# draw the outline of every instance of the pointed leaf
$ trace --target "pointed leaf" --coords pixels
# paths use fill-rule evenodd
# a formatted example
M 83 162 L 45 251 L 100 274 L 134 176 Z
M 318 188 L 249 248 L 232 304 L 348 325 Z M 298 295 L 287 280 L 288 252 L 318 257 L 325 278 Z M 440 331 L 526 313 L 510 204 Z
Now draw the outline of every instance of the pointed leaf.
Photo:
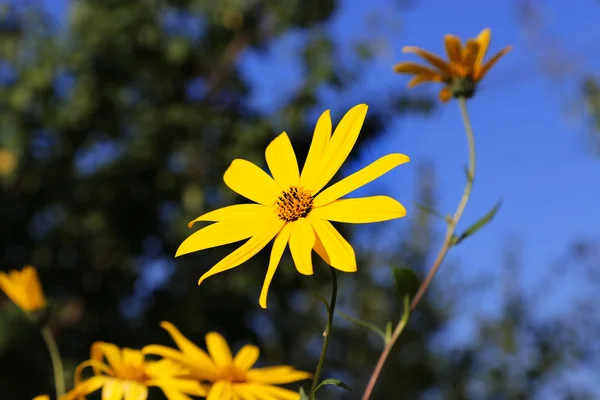
M 309 400 L 309 396 L 308 395 L 305 391 L 303 387 L 300 387 L 299 393 L 300 395 L 300 400 Z
M 338 315 L 342 318 L 348 321 L 378 334 L 386 343 L 386 334 L 378 327 L 373 323 L 356 318 L 349 315 L 338 310 Z
M 445 216 L 438 211 L 426 205 L 420 204 L 422 203 L 415 202 L 414 205 L 422 211 L 426 213 L 444 220 L 448 223 L 451 219 L 451 217 L 446 215 L 447 216 Z
M 453 246 L 458 244 L 470 236 L 474 234 L 486 225 L 492 221 L 499 209 L 501 205 L 501 202 L 498 202 L 491 210 L 472 225 L 460 235 L 457 237 L 453 238 L 452 242 Z
M 409 296 L 410 299 L 416 294 L 420 285 L 420 281 L 416 275 L 411 269 L 405 268 L 393 268 L 393 272 L 396 284 L 396 287 L 400 298 L 404 299 L 405 296 Z
M 326 379 L 319 383 L 319 384 L 315 390 L 315 392 L 320 388 L 323 386 L 328 385 L 332 385 L 340 387 L 349 391 L 353 391 L 352 390 L 348 385 L 341 381 L 336 379 Z

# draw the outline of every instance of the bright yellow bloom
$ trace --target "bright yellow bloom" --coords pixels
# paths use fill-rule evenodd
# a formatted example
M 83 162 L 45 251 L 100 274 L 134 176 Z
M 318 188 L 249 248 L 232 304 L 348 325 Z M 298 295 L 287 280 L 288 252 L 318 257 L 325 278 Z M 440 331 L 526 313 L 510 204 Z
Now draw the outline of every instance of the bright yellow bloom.
M 8 273 L 0 272 L 0 289 L 19 307 L 26 312 L 34 312 L 46 308 L 46 301 L 37 271 L 33 266 L 25 266 L 22 271 L 13 270 Z
M 244 345 L 234 357 L 225 339 L 219 333 L 211 332 L 206 335 L 206 343 L 208 354 L 188 339 L 171 323 L 164 321 L 160 324 L 170 334 L 180 351 L 161 345 L 150 345 L 141 350 L 146 354 L 154 354 L 181 364 L 191 372 L 188 377 L 211 384 L 206 400 L 299 400 L 300 396 L 298 392 L 276 386 L 311 378 L 312 374 L 297 370 L 290 366 L 280 366 L 260 368 L 252 368 L 260 356 L 258 347 L 251 345 Z
M 322 190 L 338 171 L 354 146 L 366 115 L 368 105 L 360 104 L 348 111 L 331 135 L 332 125 L 329 110 L 323 113 L 316 124 L 313 138 L 304 167 L 300 174 L 294 151 L 287 134 L 283 132 L 269 144 L 266 150 L 266 160 L 272 177 L 250 161 L 235 159 L 224 174 L 224 182 L 235 192 L 257 203 L 228 206 L 205 214 L 190 222 L 190 228 L 196 221 L 212 221 L 217 222 L 194 233 L 181 244 L 177 251 L 177 256 L 250 238 L 247 242 L 219 262 L 201 277 L 198 284 L 211 276 L 238 266 L 256 254 L 275 238 L 266 275 L 260 297 L 260 306 L 266 309 L 268 288 L 288 242 L 297 271 L 305 275 L 314 274 L 311 256 L 313 248 L 326 263 L 341 271 L 354 273 L 357 268 L 354 250 L 329 221 L 352 223 L 366 223 L 382 221 L 403 217 L 406 213 L 404 207 L 394 199 L 384 196 L 344 199 L 339 199 L 410 159 L 404 154 L 389 154 L 326 189 Z
M 50 397 L 47 395 L 39 395 L 32 399 L 35 400 L 50 400 Z
M 113 344 L 102 342 L 95 342 L 91 348 L 91 359 L 80 364 L 75 371 L 75 387 L 66 395 L 65 400 L 79 399 L 102 388 L 102 400 L 146 400 L 148 396 L 148 387 L 159 387 L 169 400 L 191 400 L 188 395 L 199 396 L 206 396 L 206 389 L 198 381 L 184 378 L 188 372 L 182 366 L 167 360 L 153 361 L 145 360 L 142 351 L 125 348 L 119 348 Z M 94 375 L 86 380 L 81 380 L 82 371 L 87 367 L 92 367 Z
M 441 101 L 446 102 L 452 97 L 463 97 L 468 98 L 473 96 L 477 85 L 501 57 L 512 50 L 512 46 L 507 46 L 496 54 L 486 62 L 483 61 L 488 49 L 491 39 L 491 30 L 487 27 L 474 39 L 468 39 L 464 48 L 459 37 L 448 34 L 444 37 L 447 56 L 449 61 L 445 61 L 436 55 L 414 46 L 407 46 L 403 48 L 403 53 L 416 53 L 434 67 L 433 69 L 413 62 L 400 62 L 393 67 L 395 72 L 415 75 L 408 85 L 409 89 L 422 83 L 437 82 L 445 84 L 439 95 Z

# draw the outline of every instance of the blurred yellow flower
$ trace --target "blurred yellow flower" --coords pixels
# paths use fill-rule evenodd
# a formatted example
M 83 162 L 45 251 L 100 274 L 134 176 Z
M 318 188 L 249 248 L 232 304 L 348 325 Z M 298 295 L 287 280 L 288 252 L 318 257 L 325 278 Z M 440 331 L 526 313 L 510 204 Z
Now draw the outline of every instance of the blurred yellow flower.
M 32 399 L 35 400 L 50 400 L 50 397 L 47 395 L 39 395 Z
M 299 400 L 300 396 L 298 392 L 276 386 L 311 378 L 312 374 L 297 370 L 290 366 L 280 366 L 260 368 L 252 368 L 259 356 L 259 348 L 252 345 L 244 345 L 234 357 L 225 339 L 219 333 L 211 332 L 206 335 L 206 342 L 208 354 L 189 340 L 171 323 L 164 321 L 160 324 L 170 334 L 180 351 L 161 345 L 150 345 L 141 350 L 146 354 L 155 354 L 181 364 L 190 371 L 189 377 L 207 383 L 211 385 L 207 395 L 207 400 L 236 400 L 240 399 L 265 400 Z
M 403 62 L 396 64 L 393 68 L 395 72 L 415 75 L 408 84 L 409 89 L 422 83 L 437 82 L 445 84 L 439 95 L 441 101 L 446 102 L 452 97 L 461 97 L 468 98 L 474 95 L 477 85 L 501 57 L 512 50 L 512 46 L 507 46 L 496 54 L 486 62 L 483 61 L 488 49 L 491 39 L 491 30 L 487 27 L 474 39 L 468 39 L 464 48 L 459 37 L 448 34 L 444 38 L 448 61 L 443 60 L 438 56 L 420 48 L 412 46 L 403 47 L 403 53 L 415 53 L 427 61 L 433 68 L 428 67 L 412 62 Z
M 17 165 L 17 158 L 14 153 L 4 148 L 0 148 L 0 175 L 7 175 L 11 174 Z
M 361 104 L 354 107 L 345 114 L 332 135 L 332 124 L 329 110 L 322 114 L 316 125 L 311 145 L 301 174 L 289 136 L 284 132 L 272 141 L 266 149 L 266 160 L 272 177 L 250 161 L 235 159 L 224 174 L 224 182 L 235 192 L 259 204 L 242 204 L 225 207 L 205 214 L 190 222 L 189 227 L 198 221 L 212 221 L 217 222 L 194 233 L 183 242 L 176 252 L 176 256 L 244 240 L 249 240 L 214 266 L 200 278 L 198 284 L 211 276 L 238 266 L 255 255 L 274 238 L 270 259 L 259 302 L 266 309 L 268 288 L 288 242 L 297 271 L 305 275 L 313 274 L 311 255 L 313 249 L 330 266 L 344 272 L 353 272 L 357 269 L 354 249 L 340 234 L 329 221 L 352 223 L 366 223 L 383 221 L 403 217 L 406 213 L 405 208 L 395 200 L 386 196 L 377 196 L 347 199 L 340 198 L 383 175 L 399 165 L 409 161 L 409 157 L 402 154 L 389 154 L 322 191 L 321 191 L 339 170 L 355 144 L 367 112 L 367 105 Z
M 102 400 L 145 400 L 148 396 L 148 387 L 157 387 L 161 389 L 168 400 L 190 400 L 188 395 L 199 396 L 206 396 L 206 389 L 196 380 L 186 379 L 185 376 L 188 372 L 181 366 L 168 360 L 152 361 L 145 360 L 142 351 L 125 348 L 119 348 L 113 344 L 102 342 L 95 342 L 91 348 L 91 359 L 80 364 L 75 370 L 75 387 L 65 396 L 66 400 L 78 399 L 102 388 Z M 82 371 L 87 367 L 91 367 L 94 375 L 86 380 L 81 380 Z
M 45 298 L 36 268 L 31 266 L 25 266 L 21 271 L 13 270 L 8 273 L 0 272 L 0 289 L 19 307 L 26 312 L 34 312 L 45 308 L 46 304 Z

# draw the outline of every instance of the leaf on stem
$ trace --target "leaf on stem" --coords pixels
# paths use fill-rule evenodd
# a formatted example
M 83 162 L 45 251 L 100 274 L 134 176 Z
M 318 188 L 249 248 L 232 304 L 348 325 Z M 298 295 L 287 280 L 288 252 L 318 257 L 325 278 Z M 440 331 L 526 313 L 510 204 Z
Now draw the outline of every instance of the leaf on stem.
M 349 391 L 353 391 L 352 390 L 348 385 L 341 381 L 336 379 L 326 379 L 319 383 L 319 384 L 315 390 L 315 394 L 317 392 L 320 387 L 327 385 L 332 385 L 337 386 Z
M 474 234 L 486 225 L 491 222 L 497 213 L 501 205 L 501 200 L 486 214 L 482 217 L 476 222 L 472 225 L 460 235 L 453 237 L 452 241 L 452 245 L 455 246 L 470 236 Z
M 378 327 L 373 323 L 356 318 L 349 315 L 338 310 L 338 315 L 342 318 L 348 321 L 366 329 L 370 330 L 378 335 L 386 342 L 386 334 Z
M 417 276 L 411 269 L 407 268 L 393 268 L 393 274 L 395 279 L 396 287 L 399 295 L 403 300 L 407 295 L 411 300 L 417 292 L 420 285 L 420 282 Z
M 305 391 L 303 387 L 300 387 L 299 393 L 300 395 L 300 400 L 309 400 L 309 396 L 308 395 Z
M 414 205 L 422 211 L 426 213 L 439 218 L 447 222 L 448 224 L 451 220 L 451 216 L 441 214 L 440 212 L 428 206 L 415 202 Z

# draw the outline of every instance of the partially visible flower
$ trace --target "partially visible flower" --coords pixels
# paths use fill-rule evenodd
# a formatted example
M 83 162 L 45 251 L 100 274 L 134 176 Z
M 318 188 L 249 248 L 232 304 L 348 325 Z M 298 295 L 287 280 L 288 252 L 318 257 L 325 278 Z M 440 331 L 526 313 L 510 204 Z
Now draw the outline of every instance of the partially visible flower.
M 468 39 L 464 48 L 459 37 L 447 34 L 444 38 L 448 62 L 442 59 L 436 55 L 420 48 L 412 46 L 403 47 L 403 53 L 416 53 L 428 62 L 433 68 L 412 62 L 401 62 L 393 66 L 394 72 L 415 75 L 407 86 L 411 88 L 423 83 L 436 82 L 445 84 L 438 96 L 442 102 L 448 102 L 451 97 L 460 98 L 458 97 L 469 98 L 473 96 L 479 83 L 502 56 L 512 50 L 512 46 L 507 46 L 484 63 L 485 58 L 491 39 L 491 30 L 486 28 L 474 39 Z
M 46 307 L 46 301 L 37 271 L 34 266 L 26 266 L 21 271 L 13 270 L 8 273 L 0 272 L 0 288 L 7 296 L 11 300 L 20 308 L 27 313 L 31 313 L 42 310 Z
M 17 158 L 15 154 L 8 149 L 0 148 L 0 175 L 9 175 L 13 172 L 17 165 Z
M 119 348 L 113 344 L 102 342 L 95 342 L 91 348 L 91 358 L 77 366 L 75 373 L 75 387 L 65 396 L 65 400 L 78 399 L 102 388 L 102 398 L 113 400 L 147 400 L 149 387 L 157 387 L 161 389 L 168 400 L 190 400 L 189 395 L 196 396 L 206 396 L 206 389 L 198 381 L 184 378 L 188 372 L 183 367 L 168 360 L 152 361 L 145 360 L 144 355 L 141 351 L 127 348 Z M 83 370 L 87 367 L 91 367 L 95 375 L 82 381 L 81 377 Z
M 359 104 L 348 111 L 338 125 L 332 135 L 332 123 L 329 111 L 323 112 L 316 125 L 311 145 L 303 168 L 300 172 L 294 150 L 287 134 L 283 132 L 270 143 L 265 152 L 266 161 L 272 176 L 253 163 L 242 159 L 235 159 L 224 174 L 224 181 L 230 189 L 256 203 L 234 205 L 215 210 L 200 216 L 190 223 L 189 228 L 197 221 L 213 221 L 216 222 L 192 234 L 178 248 L 176 256 L 249 239 L 200 277 L 199 284 L 209 277 L 236 267 L 248 260 L 273 241 L 269 263 L 259 301 L 260 306 L 266 309 L 268 289 L 285 249 L 288 245 L 297 271 L 304 275 L 313 275 L 312 254 L 313 250 L 330 266 L 344 272 L 355 272 L 357 267 L 354 249 L 330 222 L 359 223 L 372 223 L 404 217 L 407 211 L 399 202 L 387 196 L 377 196 L 341 199 L 348 194 L 383 175 L 399 165 L 410 161 L 406 155 L 395 153 L 384 156 L 366 167 L 323 190 L 341 167 L 355 144 L 367 113 L 367 105 Z
M 39 395 L 32 399 L 35 400 L 50 400 L 50 397 L 47 395 Z
M 280 366 L 260 368 L 252 368 L 260 356 L 258 347 L 251 345 L 244 345 L 234 357 L 225 339 L 219 333 L 211 332 L 206 335 L 206 343 L 208 354 L 189 340 L 171 323 L 164 321 L 160 324 L 170 334 L 180 351 L 161 345 L 150 345 L 141 350 L 146 354 L 155 354 L 174 361 L 189 369 L 191 378 L 211 384 L 206 400 L 234 400 L 241 399 L 264 400 L 291 400 L 300 399 L 300 393 L 276 386 L 311 378 L 312 374 L 297 370 L 290 366 Z

